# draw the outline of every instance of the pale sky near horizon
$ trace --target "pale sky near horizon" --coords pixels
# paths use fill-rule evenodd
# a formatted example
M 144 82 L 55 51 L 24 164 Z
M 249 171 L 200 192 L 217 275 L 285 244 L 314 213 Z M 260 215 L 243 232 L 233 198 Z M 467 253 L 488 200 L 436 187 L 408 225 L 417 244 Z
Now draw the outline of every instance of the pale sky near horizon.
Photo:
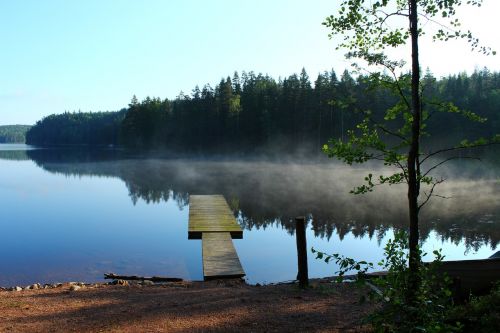
M 266 73 L 277 79 L 299 72 L 304 66 L 313 82 L 319 72 L 333 68 L 339 75 L 350 63 L 343 58 L 344 51 L 335 51 L 335 42 L 328 38 L 328 29 L 321 25 L 327 15 L 335 14 L 337 0 L 257 0 L 247 1 L 225 0 L 214 1 L 176 0 L 169 1 L 153 0 L 93 0 L 77 1 L 55 0 L 0 0 L 0 124 L 31 124 L 50 114 L 76 110 L 89 111 L 114 111 L 127 106 L 134 93 L 140 99 L 150 96 L 165 98 L 175 98 L 181 90 L 188 94 L 196 85 L 203 86 L 206 82 L 214 86 L 221 78 L 243 70 Z M 421 60 L 423 69 L 427 67 L 438 77 L 486 67 L 493 71 L 500 71 L 500 55 L 487 57 L 471 52 L 465 41 L 439 44 L 422 41 Z M 500 7 L 500 0 L 485 0 L 481 8 L 464 7 L 461 11 L 464 27 L 469 27 L 482 42 L 500 53 L 499 29 L 495 28 Z

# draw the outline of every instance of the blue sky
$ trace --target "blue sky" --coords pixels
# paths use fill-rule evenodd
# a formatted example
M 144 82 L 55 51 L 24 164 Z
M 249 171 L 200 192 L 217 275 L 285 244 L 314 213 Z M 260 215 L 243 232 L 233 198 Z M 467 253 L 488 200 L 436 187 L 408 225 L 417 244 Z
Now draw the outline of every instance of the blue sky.
M 327 15 L 334 13 L 338 0 L 254 0 L 250 1 L 222 0 L 216 1 L 172 0 L 168 1 L 102 0 L 69 1 L 65 0 L 0 0 L 0 124 L 32 124 L 44 116 L 69 110 L 95 111 L 116 110 L 126 106 L 134 93 L 140 99 L 151 96 L 174 98 L 181 90 L 188 93 L 198 84 L 215 84 L 224 76 L 243 70 L 267 73 L 276 78 L 298 72 L 305 67 L 312 79 L 321 71 L 333 68 L 339 73 L 349 66 L 341 51 L 335 51 L 335 42 L 328 39 L 328 31 L 321 23 Z M 471 72 L 474 68 L 486 66 L 493 70 L 500 70 L 499 56 L 486 58 L 475 53 L 471 54 L 465 43 L 441 44 L 422 43 L 422 64 L 439 76 L 464 70 Z M 482 9 L 462 11 L 465 27 L 470 26 L 485 43 L 500 51 L 499 39 L 490 27 L 500 9 L 498 0 L 486 0 Z

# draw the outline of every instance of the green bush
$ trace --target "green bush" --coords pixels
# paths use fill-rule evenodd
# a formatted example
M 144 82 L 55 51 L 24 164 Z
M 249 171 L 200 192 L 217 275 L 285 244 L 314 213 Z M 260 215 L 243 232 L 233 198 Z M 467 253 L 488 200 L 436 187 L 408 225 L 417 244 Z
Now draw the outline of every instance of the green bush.
M 373 268 L 374 264 L 363 261 L 358 262 L 352 259 L 336 254 L 329 255 L 312 249 L 313 253 L 317 253 L 317 258 L 328 262 L 333 260 L 341 267 L 338 272 L 340 282 L 347 271 L 356 271 L 358 276 L 358 283 L 371 286 L 373 292 L 369 294 L 370 298 L 381 303 L 381 307 L 367 318 L 368 322 L 372 325 L 376 332 L 460 332 L 461 324 L 457 321 L 451 321 L 447 316 L 453 305 L 453 301 L 450 289 L 450 279 L 436 272 L 443 259 L 440 251 L 434 251 L 435 259 L 431 264 L 420 264 L 418 276 L 411 276 L 408 267 L 408 236 L 406 232 L 400 231 L 395 234 L 394 240 L 389 240 L 384 249 L 384 259 L 378 263 L 379 268 L 388 274 L 370 280 L 366 274 L 368 270 Z M 410 278 L 417 278 L 419 282 L 419 289 L 414 293 L 409 293 Z M 416 295 L 416 298 L 409 299 L 408 294 Z M 420 257 L 425 256 L 425 253 L 420 252 Z
M 460 322 L 463 327 L 463 332 L 487 333 L 500 332 L 500 281 L 492 290 L 490 294 L 478 297 L 473 297 L 467 304 L 454 307 L 450 311 L 447 320 L 449 322 Z

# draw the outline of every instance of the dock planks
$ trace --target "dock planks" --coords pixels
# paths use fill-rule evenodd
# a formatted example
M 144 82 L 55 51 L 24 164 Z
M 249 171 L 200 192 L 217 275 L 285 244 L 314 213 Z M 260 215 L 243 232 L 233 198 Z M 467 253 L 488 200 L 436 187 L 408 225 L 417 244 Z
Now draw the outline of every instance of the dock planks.
M 191 195 L 190 198 L 188 237 L 190 239 L 201 239 L 201 234 L 204 232 L 229 232 L 233 238 L 241 239 L 243 235 L 242 228 L 238 225 L 234 216 L 226 201 L 222 195 Z
M 232 238 L 243 238 L 243 233 L 226 201 L 222 195 L 190 195 L 188 239 L 202 239 L 203 272 L 205 280 L 220 278 L 226 278 L 243 277 L 245 274 L 232 241 Z
M 203 233 L 202 238 L 203 273 L 206 280 L 210 279 L 234 277 L 242 277 L 245 275 L 231 238 L 230 234 L 226 232 L 211 232 L 207 233 Z

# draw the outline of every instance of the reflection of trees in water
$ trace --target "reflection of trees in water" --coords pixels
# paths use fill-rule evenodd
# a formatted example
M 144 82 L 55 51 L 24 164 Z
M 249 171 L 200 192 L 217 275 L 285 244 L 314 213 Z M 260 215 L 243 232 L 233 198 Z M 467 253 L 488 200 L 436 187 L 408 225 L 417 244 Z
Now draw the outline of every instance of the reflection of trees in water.
M 139 199 L 143 200 L 147 203 L 158 203 L 162 201 L 167 202 L 170 200 L 174 200 L 179 208 L 180 210 L 189 205 L 189 193 L 184 193 L 176 192 L 170 189 L 164 190 L 149 190 L 130 182 L 126 182 L 127 187 L 132 201 L 135 205 Z
M 19 161 L 26 160 L 30 160 L 30 159 L 27 155 L 26 150 L 0 150 L 0 159 L 7 160 L 15 160 Z
M 440 236 L 442 241 L 447 240 L 455 244 L 458 244 L 462 241 L 464 241 L 467 249 L 477 251 L 482 245 L 489 244 L 494 250 L 497 246 L 500 239 L 500 231 L 498 219 L 500 214 L 497 207 L 495 216 L 490 216 L 492 214 L 482 214 L 478 212 L 476 216 L 472 213 L 468 216 L 456 219 L 454 218 L 442 219 L 430 223 L 425 227 L 428 229 L 433 228 Z M 491 217 L 491 223 L 485 223 L 483 220 L 489 216 Z
M 347 234 L 351 234 L 356 238 L 362 238 L 367 237 L 371 239 L 375 236 L 379 244 L 380 244 L 387 231 L 388 231 L 393 227 L 391 226 L 370 223 L 366 223 L 366 221 L 340 220 L 336 220 L 329 218 L 323 218 L 317 217 L 313 214 L 309 214 L 307 219 L 316 237 L 325 238 L 330 239 L 333 234 L 336 233 L 342 241 Z M 268 220 L 264 220 L 257 222 L 243 215 L 239 219 L 240 225 L 246 229 L 250 229 L 254 228 L 259 229 L 264 229 L 269 226 L 273 225 L 280 226 L 293 235 L 295 230 L 295 217 L 282 217 Z
M 349 190 L 360 181 L 368 170 L 354 169 L 332 163 L 303 164 L 257 161 L 221 161 L 150 159 L 134 157 L 122 151 L 33 150 L 26 152 L 39 166 L 51 172 L 77 176 L 92 175 L 121 178 L 125 183 L 134 204 L 140 199 L 148 203 L 174 200 L 181 209 L 188 205 L 190 193 L 201 194 L 223 193 L 244 229 L 263 228 L 276 224 L 293 234 L 295 216 L 308 216 L 316 237 L 329 238 L 335 233 L 342 239 L 348 234 L 361 238 L 366 237 L 375 238 L 380 242 L 390 228 L 406 228 L 407 217 L 404 188 L 398 186 L 381 188 L 367 195 L 357 196 L 349 194 Z M 464 175 L 463 170 L 448 169 L 449 179 L 442 188 L 444 195 L 455 195 L 454 199 L 435 199 L 422 213 L 421 235 L 424 240 L 428 238 L 431 231 L 435 229 L 442 239 L 457 243 L 464 241 L 469 249 L 475 250 L 484 245 L 496 247 L 500 239 L 499 217 L 500 211 L 495 199 L 500 191 L 500 184 L 490 178 L 475 180 L 460 178 L 453 180 L 455 175 Z

